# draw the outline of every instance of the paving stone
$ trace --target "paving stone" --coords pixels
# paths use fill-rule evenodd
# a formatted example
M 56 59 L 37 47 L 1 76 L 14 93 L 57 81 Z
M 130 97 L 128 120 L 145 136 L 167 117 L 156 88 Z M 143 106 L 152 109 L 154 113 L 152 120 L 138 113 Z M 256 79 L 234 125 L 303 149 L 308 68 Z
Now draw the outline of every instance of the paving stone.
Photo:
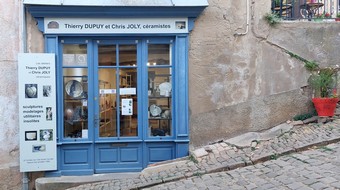
M 199 148 L 201 149 L 197 149 L 191 153 L 197 158 L 200 158 L 204 156 L 207 156 L 208 154 L 208 152 L 203 148 Z
M 324 189 L 328 187 L 326 184 L 320 182 L 316 182 L 318 183 L 315 183 L 309 186 L 312 188 L 316 190 Z
M 298 189 L 299 189 L 305 185 L 299 182 L 295 182 L 287 185 L 290 189 L 295 189 L 293 190 Z
M 196 163 L 188 160 L 180 162 L 176 161 L 165 164 L 158 164 L 153 168 L 147 168 L 137 179 L 121 180 L 112 180 L 107 182 L 83 185 L 72 189 L 74 190 L 87 189 L 144 189 L 168 189 L 223 189 L 227 187 L 231 189 L 297 189 L 301 190 L 318 189 L 340 189 L 340 162 L 338 159 L 340 156 L 340 120 L 334 120 L 331 127 L 327 125 L 323 127 L 312 125 L 295 127 L 285 134 L 266 141 L 261 141 L 254 151 L 249 148 L 239 149 L 230 146 L 223 142 L 207 146 L 209 149 L 199 149 L 195 150 L 197 154 L 193 153 L 198 162 Z M 324 145 L 328 143 L 330 139 L 337 143 L 327 147 L 333 151 L 326 151 L 326 148 L 307 150 L 310 148 L 315 148 L 316 145 Z M 278 157 L 288 151 L 291 155 Z M 225 168 L 231 169 L 231 171 L 219 172 Z M 305 151 L 297 154 L 292 151 Z M 276 159 L 270 161 L 271 157 Z M 250 164 L 256 165 L 246 166 Z

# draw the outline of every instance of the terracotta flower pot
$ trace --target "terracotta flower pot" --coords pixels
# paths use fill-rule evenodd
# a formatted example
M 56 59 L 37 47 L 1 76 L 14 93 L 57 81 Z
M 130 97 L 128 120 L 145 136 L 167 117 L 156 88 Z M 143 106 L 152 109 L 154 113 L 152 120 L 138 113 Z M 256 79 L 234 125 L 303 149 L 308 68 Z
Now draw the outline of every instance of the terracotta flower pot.
M 318 116 L 323 117 L 334 116 L 334 113 L 336 108 L 337 102 L 340 100 L 337 98 L 313 98 L 312 101 L 314 104 L 314 106 L 318 114 Z

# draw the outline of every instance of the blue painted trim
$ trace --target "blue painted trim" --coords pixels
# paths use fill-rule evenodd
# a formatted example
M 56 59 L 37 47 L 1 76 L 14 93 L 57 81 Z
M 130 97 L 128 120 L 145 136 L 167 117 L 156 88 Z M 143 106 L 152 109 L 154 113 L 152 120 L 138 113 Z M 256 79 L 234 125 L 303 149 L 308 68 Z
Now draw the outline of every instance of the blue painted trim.
M 86 140 L 88 141 L 63 141 L 58 144 L 59 145 L 67 145 L 82 144 L 92 144 L 93 142 L 94 141 L 90 141 Z
M 95 173 L 116 173 L 131 172 L 138 172 L 142 171 L 144 167 L 133 167 L 131 168 L 124 168 L 110 169 L 106 169 L 98 168 L 100 169 L 95 169 Z
M 178 158 L 188 156 L 189 152 L 188 149 L 189 151 L 189 144 L 187 143 L 176 143 L 176 158 Z
M 141 63 L 139 66 L 140 70 L 138 70 L 142 73 L 137 76 L 139 80 L 142 82 L 137 85 L 142 86 L 141 89 L 140 100 L 142 100 L 141 102 L 140 109 L 138 113 L 142 116 L 141 122 L 142 122 L 140 126 L 146 126 L 143 128 L 147 128 L 147 130 L 142 130 L 142 135 L 143 139 L 147 139 L 148 137 L 149 126 L 148 111 L 147 113 L 148 107 L 148 69 L 146 65 L 148 61 L 148 51 L 147 44 L 148 46 L 147 40 L 142 40 L 141 49 L 141 53 L 140 60 L 141 58 Z M 143 146 L 143 155 L 145 155 L 145 146 Z M 145 160 L 143 164 L 145 168 Z
M 46 177 L 59 177 L 63 174 L 62 173 L 59 169 L 58 171 L 46 171 L 44 175 Z
M 176 66 L 175 71 L 176 71 L 175 82 L 175 86 L 176 90 L 175 99 L 176 110 L 175 114 L 177 119 L 175 125 L 177 128 L 177 138 L 181 138 L 185 135 L 187 137 L 189 133 L 188 128 L 189 128 L 188 115 L 188 35 L 184 35 L 182 36 L 176 36 L 176 43 L 175 62 Z
M 95 141 L 96 144 L 112 143 L 127 143 L 125 142 L 134 143 L 141 143 L 142 141 L 141 139 L 133 140 L 127 140 L 121 139 L 113 140 L 105 139 L 107 140 Z
M 197 17 L 207 6 L 187 6 L 183 7 L 165 6 L 156 7 L 142 6 L 85 6 L 58 6 L 36 5 L 26 5 L 27 10 L 31 13 L 33 17 L 75 17 L 88 18 L 92 17 L 95 18 L 125 18 L 142 17 L 146 18 L 177 17 Z
M 179 134 L 176 136 L 181 137 L 188 137 L 188 134 Z
M 94 170 L 92 169 L 77 169 L 75 170 L 62 170 L 61 173 L 62 176 L 79 176 L 92 175 L 94 174 Z
M 44 18 L 40 17 L 36 18 L 35 18 L 37 22 L 37 24 L 39 31 L 44 32 Z
M 175 143 L 189 143 L 191 141 L 188 139 L 184 140 L 174 140 Z
M 175 142 L 175 140 L 173 139 L 148 139 L 146 140 L 143 141 L 149 143 L 156 142 Z
M 194 23 L 196 18 L 194 18 L 190 17 L 189 19 L 188 17 L 188 31 L 191 32 L 192 31 L 194 27 Z

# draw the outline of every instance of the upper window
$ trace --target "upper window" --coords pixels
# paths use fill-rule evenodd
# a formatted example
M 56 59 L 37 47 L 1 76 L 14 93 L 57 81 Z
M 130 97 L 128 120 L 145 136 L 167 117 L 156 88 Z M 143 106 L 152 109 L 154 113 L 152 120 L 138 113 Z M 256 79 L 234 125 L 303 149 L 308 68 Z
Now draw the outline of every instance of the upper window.
M 272 0 L 272 12 L 276 14 L 281 18 L 288 20 L 304 20 L 315 21 L 323 19 L 332 19 L 334 20 L 339 12 L 339 1 L 329 0 Z

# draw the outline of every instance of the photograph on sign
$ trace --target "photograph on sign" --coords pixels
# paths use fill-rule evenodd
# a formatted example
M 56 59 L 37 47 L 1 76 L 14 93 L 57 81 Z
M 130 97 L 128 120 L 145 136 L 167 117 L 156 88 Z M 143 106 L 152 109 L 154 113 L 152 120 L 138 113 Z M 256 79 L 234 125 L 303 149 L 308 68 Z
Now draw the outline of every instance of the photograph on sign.
M 38 145 L 32 145 L 32 152 L 36 153 L 37 152 L 45 152 L 46 150 L 46 145 L 40 145 L 42 144 Z
M 46 107 L 46 120 L 52 120 L 52 113 L 53 115 L 52 111 L 52 107 Z
M 40 130 L 40 141 L 52 141 L 53 139 L 53 129 L 44 129 Z
M 37 139 L 37 131 L 25 131 L 25 141 L 36 141 Z
M 38 85 L 36 84 L 25 84 L 25 97 L 28 98 L 37 98 L 38 96 Z
M 43 85 L 43 97 L 50 97 L 51 93 L 52 93 L 51 90 L 51 85 Z

